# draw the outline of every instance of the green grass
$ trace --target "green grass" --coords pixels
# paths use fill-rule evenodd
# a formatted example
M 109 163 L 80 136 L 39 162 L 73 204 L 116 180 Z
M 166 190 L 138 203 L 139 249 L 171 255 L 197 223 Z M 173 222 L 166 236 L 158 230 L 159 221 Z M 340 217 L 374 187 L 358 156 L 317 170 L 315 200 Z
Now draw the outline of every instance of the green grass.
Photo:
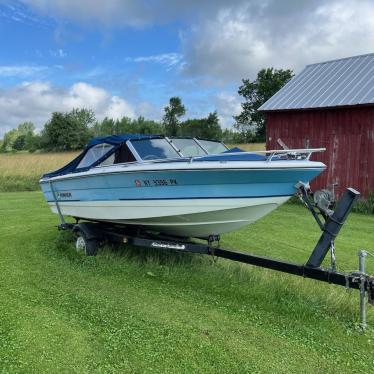
M 367 199 L 359 199 L 353 207 L 353 211 L 358 213 L 367 214 L 374 214 L 374 192 L 370 192 Z
M 0 194 L 0 373 L 74 372 L 79 373 L 126 372 L 187 373 L 194 372 L 329 373 L 372 372 L 374 362 L 373 350 L 374 332 L 372 328 L 362 335 L 357 328 L 358 306 L 358 293 L 336 286 L 223 260 L 214 261 L 204 256 L 130 248 L 119 250 L 104 249 L 94 258 L 86 258 L 75 253 L 69 233 L 59 233 L 56 228 L 57 217 L 51 214 L 39 192 Z M 242 249 L 265 255 L 296 261 L 305 261 L 319 234 L 310 215 L 299 205 L 286 205 L 256 224 L 223 236 L 222 246 Z M 357 250 L 374 248 L 374 217 L 353 214 L 336 243 L 339 269 L 352 270 L 357 268 Z M 374 312 L 369 310 L 369 324 L 374 325 Z M 368 260 L 368 269 L 374 273 L 373 261 Z

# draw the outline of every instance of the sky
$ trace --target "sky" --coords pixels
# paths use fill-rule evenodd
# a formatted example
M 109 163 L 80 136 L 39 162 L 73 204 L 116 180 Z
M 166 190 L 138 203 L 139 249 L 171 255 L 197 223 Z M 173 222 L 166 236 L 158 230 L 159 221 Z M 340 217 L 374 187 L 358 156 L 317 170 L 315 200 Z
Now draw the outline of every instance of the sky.
M 254 80 L 259 69 L 268 67 L 293 69 L 297 73 L 307 64 L 355 55 L 374 52 L 374 0 L 311 0 L 307 1 L 289 0 L 198 0 L 24 0 L 16 1 L 0 0 L 0 137 L 7 131 L 25 121 L 32 121 L 40 130 L 53 111 L 65 111 L 81 107 L 93 109 L 99 121 L 106 116 L 114 118 L 143 116 L 151 119 L 160 120 L 170 97 L 180 96 L 187 109 L 186 118 L 201 117 L 217 109 L 222 127 L 230 127 L 234 122 L 232 117 L 240 112 L 241 98 L 236 94 L 242 78 Z

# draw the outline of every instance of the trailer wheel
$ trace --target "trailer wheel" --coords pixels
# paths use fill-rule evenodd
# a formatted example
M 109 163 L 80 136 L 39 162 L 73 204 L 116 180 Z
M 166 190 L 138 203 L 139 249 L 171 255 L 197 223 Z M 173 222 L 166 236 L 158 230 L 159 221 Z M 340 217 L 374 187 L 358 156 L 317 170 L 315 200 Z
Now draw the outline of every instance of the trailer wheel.
M 76 245 L 75 245 L 77 253 L 82 253 L 86 255 L 87 256 L 95 256 L 97 253 L 97 249 L 98 251 L 99 244 L 98 240 L 94 239 L 87 239 L 87 238 L 84 232 L 80 231 L 79 230 L 76 234 L 77 236 L 76 241 Z

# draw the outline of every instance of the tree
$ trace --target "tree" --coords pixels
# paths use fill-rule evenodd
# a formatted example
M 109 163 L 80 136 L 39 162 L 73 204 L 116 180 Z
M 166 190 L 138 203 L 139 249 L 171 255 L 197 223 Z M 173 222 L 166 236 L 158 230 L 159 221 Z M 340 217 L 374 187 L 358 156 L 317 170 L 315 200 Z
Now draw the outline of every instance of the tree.
M 92 110 L 82 109 L 74 109 L 67 113 L 55 112 L 52 114 L 52 118 L 47 122 L 42 133 L 42 145 L 44 149 L 51 150 L 63 151 L 68 150 L 75 150 L 83 148 L 91 136 L 90 130 L 95 120 L 95 116 Z
M 25 149 L 26 141 L 26 135 L 19 135 L 15 140 L 14 144 L 13 145 L 13 150 L 20 151 Z
M 244 134 L 231 128 L 229 129 L 224 129 L 222 133 L 222 140 L 224 143 L 231 144 L 236 144 L 245 143 L 247 140 Z
M 94 132 L 95 136 L 101 136 L 116 135 L 117 133 L 117 128 L 116 123 L 113 119 L 106 117 L 100 122 L 97 122 L 94 126 Z
M 234 117 L 236 122 L 234 126 L 238 131 L 244 134 L 247 141 L 249 140 L 265 141 L 265 119 L 263 114 L 258 112 L 258 108 L 270 98 L 293 77 L 294 73 L 290 70 L 267 68 L 259 71 L 255 81 L 251 81 L 248 79 L 243 79 L 242 84 L 239 88 L 238 93 L 246 100 L 241 104 L 242 108 L 242 111 L 239 115 Z
M 185 136 L 204 138 L 211 139 L 215 139 L 219 140 L 222 136 L 222 130 L 220 126 L 218 117 L 217 112 L 213 112 L 208 115 L 208 117 L 199 119 L 189 119 L 181 123 L 179 130 L 178 135 Z
M 104 120 L 100 122 L 96 122 L 93 128 L 93 132 L 95 136 L 102 136 L 124 134 L 128 133 L 135 134 L 160 134 L 164 132 L 162 125 L 158 122 L 152 120 L 148 120 L 141 116 L 136 119 L 132 119 L 127 117 L 124 117 L 119 120 L 115 120 L 108 118 L 104 118 Z
M 158 122 L 152 120 L 148 120 L 141 116 L 140 116 L 135 120 L 133 122 L 133 126 L 137 133 L 142 134 L 162 134 L 164 131 L 163 126 Z
M 42 148 L 42 136 L 39 134 L 34 134 L 30 136 L 28 136 L 26 137 L 25 144 L 25 149 L 29 151 L 30 152 L 34 152 Z
M 5 152 L 9 152 L 13 150 L 14 143 L 15 143 L 19 135 L 19 131 L 18 133 L 17 129 L 12 129 L 4 134 L 4 136 L 2 146 L 2 151 Z
M 26 136 L 34 133 L 35 129 L 35 127 L 33 123 L 31 122 L 25 122 L 18 125 L 17 130 L 19 131 L 20 135 L 26 135 Z
M 130 118 L 125 116 L 118 120 L 118 130 L 120 134 L 133 133 L 137 133 L 138 131 L 136 124 L 134 124 L 134 121 Z
M 5 133 L 3 142 L 2 147 L 2 151 L 8 152 L 13 150 L 18 151 L 27 149 L 27 145 L 28 139 L 34 136 L 34 132 L 35 128 L 32 122 L 26 122 L 19 124 L 17 128 L 9 131 Z
M 209 139 L 214 139 L 218 140 L 221 139 L 222 135 L 222 130 L 219 121 L 218 115 L 216 111 L 210 113 L 206 119 L 206 124 L 205 129 L 204 127 L 205 132 L 203 137 L 205 137 Z
M 35 127 L 33 123 L 31 122 L 25 122 L 21 124 L 17 128 L 20 133 L 20 135 L 16 142 L 16 143 L 21 144 L 22 144 L 22 150 L 34 151 L 38 149 L 40 144 L 41 143 L 36 140 L 40 140 L 40 135 L 35 134 Z M 17 149 L 15 143 L 14 148 Z M 23 142 L 22 140 L 23 137 Z
M 88 128 L 93 125 L 94 122 L 96 121 L 95 114 L 92 109 L 78 108 L 74 108 L 74 109 L 67 113 L 67 114 L 70 118 L 72 121 L 76 122 L 77 125 Z
M 179 97 L 171 97 L 169 101 L 169 105 L 164 108 L 165 113 L 163 119 L 163 124 L 165 129 L 166 135 L 173 136 L 177 136 L 180 125 L 179 119 L 187 112 Z

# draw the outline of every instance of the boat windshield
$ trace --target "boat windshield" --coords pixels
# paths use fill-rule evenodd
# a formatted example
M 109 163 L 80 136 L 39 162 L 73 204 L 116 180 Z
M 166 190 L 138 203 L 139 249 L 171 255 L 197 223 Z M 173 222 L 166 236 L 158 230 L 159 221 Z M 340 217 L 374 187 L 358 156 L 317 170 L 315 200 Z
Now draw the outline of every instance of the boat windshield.
M 207 140 L 198 139 L 198 141 L 205 150 L 210 154 L 218 154 L 226 151 L 229 149 L 222 143 L 217 141 L 213 141 Z
M 204 156 L 207 154 L 204 150 L 194 139 L 190 138 L 172 138 L 174 139 L 170 139 L 175 146 L 179 149 L 183 156 L 189 157 L 200 156 Z
M 162 138 L 155 139 L 151 139 L 131 140 L 131 144 L 142 160 L 170 159 L 175 158 L 179 158 L 180 156 L 177 152 L 166 139 Z

